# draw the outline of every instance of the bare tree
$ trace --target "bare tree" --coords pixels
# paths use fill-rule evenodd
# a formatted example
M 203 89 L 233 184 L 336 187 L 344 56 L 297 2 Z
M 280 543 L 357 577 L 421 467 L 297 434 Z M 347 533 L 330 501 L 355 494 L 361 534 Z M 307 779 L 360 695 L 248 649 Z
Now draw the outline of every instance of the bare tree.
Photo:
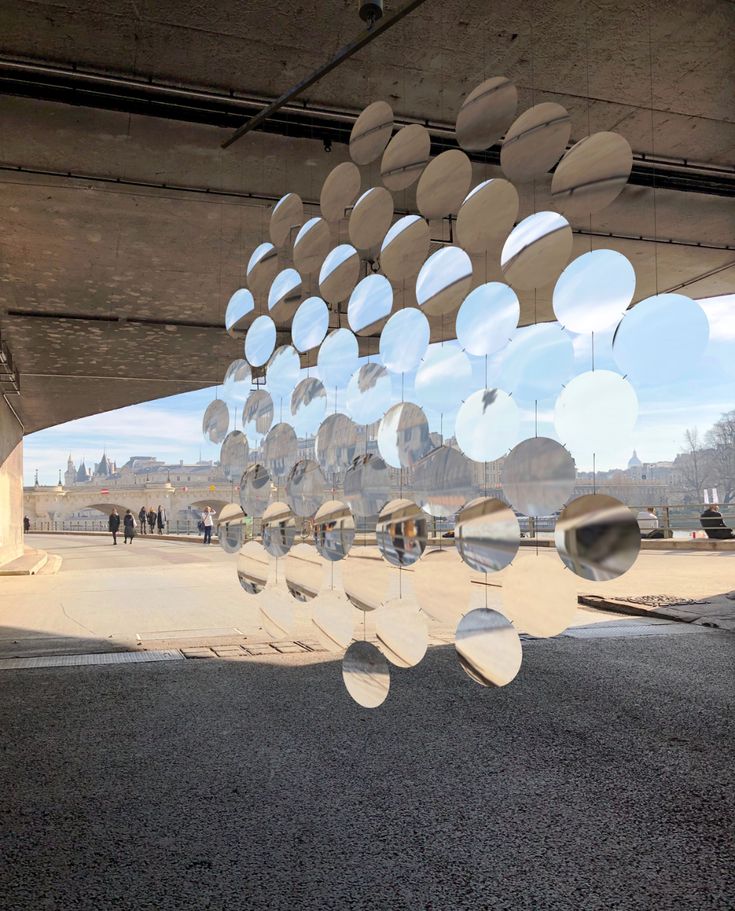
M 723 414 L 707 434 L 705 440 L 711 463 L 713 482 L 717 488 L 722 503 L 727 504 L 735 501 L 735 410 Z
M 679 475 L 686 501 L 697 503 L 701 502 L 704 487 L 710 486 L 712 474 L 711 469 L 712 459 L 706 449 L 702 446 L 697 427 L 685 431 L 685 451 L 676 456 L 675 463 L 675 468 Z

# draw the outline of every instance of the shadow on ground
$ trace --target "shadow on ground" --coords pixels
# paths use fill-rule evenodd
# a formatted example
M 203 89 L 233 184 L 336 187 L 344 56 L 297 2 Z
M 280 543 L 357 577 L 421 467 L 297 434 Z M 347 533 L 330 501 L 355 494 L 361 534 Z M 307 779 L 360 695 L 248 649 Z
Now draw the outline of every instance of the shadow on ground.
M 0 859 L 5 907 L 17 911 L 237 909 L 494 909 L 730 909 L 735 867 L 730 829 L 735 802 L 731 775 L 733 750 L 732 679 L 734 635 L 700 630 L 696 635 L 603 641 L 527 642 L 520 677 L 504 690 L 481 689 L 463 674 L 451 648 L 433 648 L 420 666 L 410 671 L 392 670 L 391 696 L 378 711 L 354 706 L 343 689 L 339 661 L 306 656 L 233 662 L 213 661 L 1 671 L 3 843 Z

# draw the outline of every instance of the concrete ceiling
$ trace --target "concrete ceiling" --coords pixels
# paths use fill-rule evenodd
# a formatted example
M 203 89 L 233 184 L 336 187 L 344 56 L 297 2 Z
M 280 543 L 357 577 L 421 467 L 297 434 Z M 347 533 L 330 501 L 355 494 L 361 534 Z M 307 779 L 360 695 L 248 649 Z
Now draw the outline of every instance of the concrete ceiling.
M 267 235 L 270 200 L 290 190 L 317 201 L 323 178 L 347 153 L 341 144 L 326 154 L 321 141 L 256 131 L 223 152 L 219 145 L 232 131 L 210 125 L 9 95 L 0 96 L 0 328 L 21 373 L 20 409 L 27 432 L 86 414 L 219 382 L 230 360 L 241 355 L 241 340 L 228 338 L 221 327 L 228 298 L 242 283 L 247 254 Z M 637 152 L 716 166 L 731 176 L 735 153 L 735 108 L 730 91 L 731 61 L 725 36 L 735 27 L 735 4 L 716 0 L 649 5 L 629 2 L 496 3 L 492 0 L 428 0 L 417 11 L 308 91 L 306 102 L 350 114 L 376 98 L 387 98 L 401 118 L 452 123 L 461 100 L 486 74 L 505 73 L 520 87 L 520 109 L 540 100 L 557 100 L 573 114 L 573 142 L 592 130 L 617 129 Z M 361 30 L 354 0 L 322 0 L 316 3 L 230 2 L 198 3 L 167 0 L 6 2 L 0 8 L 0 58 L 24 59 L 271 100 L 306 75 Z M 576 223 L 575 254 L 600 245 L 622 250 L 635 264 L 638 276 L 637 300 L 659 290 L 681 287 L 695 298 L 735 290 L 732 199 L 724 196 L 630 185 L 607 211 Z M 547 204 L 549 179 L 522 193 L 521 217 Z M 550 317 L 549 288 L 533 298 L 523 295 L 524 316 Z M 411 191 L 395 195 L 397 207 L 411 210 L 416 202 Z M 476 164 L 475 179 L 501 173 L 494 165 Z M 364 187 L 378 181 L 376 167 L 364 169 Z M 482 276 L 500 277 L 492 262 Z

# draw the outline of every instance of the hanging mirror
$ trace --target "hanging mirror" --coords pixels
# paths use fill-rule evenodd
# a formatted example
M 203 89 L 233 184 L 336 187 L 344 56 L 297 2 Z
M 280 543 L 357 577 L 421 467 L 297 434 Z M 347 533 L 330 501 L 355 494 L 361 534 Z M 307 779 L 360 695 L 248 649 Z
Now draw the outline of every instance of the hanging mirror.
M 317 360 L 317 368 L 321 379 L 327 389 L 344 388 L 357 368 L 359 351 L 356 337 L 349 329 L 339 328 L 329 333 L 319 349 Z
M 505 76 L 496 76 L 485 80 L 471 91 L 463 102 L 456 119 L 456 135 L 459 146 L 468 151 L 484 151 L 490 148 L 505 132 L 515 116 L 518 97 L 516 88 Z
M 296 516 L 303 517 L 309 517 L 315 514 L 324 500 L 326 488 L 326 482 L 318 463 L 310 459 L 302 459 L 295 463 L 288 474 L 285 486 L 285 495 L 288 504 Z
M 237 561 L 237 576 L 242 588 L 247 594 L 256 595 L 263 591 L 267 583 L 269 572 L 269 558 L 267 553 L 260 543 L 251 540 L 244 544 L 238 554 Z
M 228 431 L 230 418 L 227 404 L 221 400 L 215 398 L 207 407 L 203 416 L 202 423 L 202 431 L 205 438 L 209 441 L 216 444 L 222 443 L 226 436 Z
M 481 254 L 500 247 L 512 229 L 518 216 L 519 206 L 518 192 L 511 182 L 499 178 L 484 181 L 473 188 L 464 200 L 459 210 L 456 223 L 456 235 L 459 246 L 469 253 Z
M 390 280 L 396 282 L 416 276 L 428 255 L 430 243 L 430 232 L 428 223 L 418 215 L 406 215 L 392 225 L 383 239 L 380 252 L 380 265 L 382 270 Z
M 501 481 L 504 495 L 517 512 L 534 517 L 549 516 L 560 510 L 573 493 L 576 480 L 576 469 L 574 461 L 569 452 L 557 441 L 543 437 L 534 437 L 520 442 L 508 455 L 502 467 Z
M 340 412 L 328 416 L 322 423 L 317 433 L 314 444 L 316 458 L 327 479 L 331 479 L 333 475 L 345 472 L 355 457 L 358 438 L 356 426 L 350 418 Z
M 241 431 L 235 430 L 228 434 L 222 444 L 220 455 L 220 467 L 227 481 L 234 482 L 239 481 L 247 466 L 249 451 L 247 439 Z
M 324 259 L 329 251 L 331 242 L 331 234 L 329 225 L 323 218 L 315 217 L 305 222 L 294 239 L 293 258 L 294 265 L 300 275 L 308 276 L 318 273 Z
M 520 546 L 521 533 L 519 523 L 512 509 L 498 499 L 485 496 L 469 501 L 457 515 L 454 534 L 456 548 L 463 561 L 474 570 L 484 573 L 490 573 L 502 570 L 512 562 L 516 555 Z
M 269 504 L 262 517 L 262 538 L 263 546 L 270 555 L 277 558 L 285 557 L 295 542 L 298 531 L 295 516 L 287 504 L 282 502 L 277 502 Z
M 520 304 L 514 291 L 505 284 L 498 282 L 490 282 L 478 286 L 469 293 L 461 305 L 456 318 L 456 332 L 458 341 L 469 354 L 480 357 L 493 354 L 505 347 L 515 332 L 520 318 Z
M 571 255 L 573 239 L 571 227 L 564 217 L 554 212 L 538 212 L 526 218 L 515 227 L 504 244 L 501 254 L 501 269 L 508 283 L 515 288 L 525 290 L 540 288 L 556 280 Z
M 326 391 L 321 381 L 313 377 L 307 377 L 300 381 L 294 390 L 291 399 L 291 422 L 298 437 L 309 437 L 314 435 L 326 415 L 327 401 Z
M 486 388 L 473 393 L 459 408 L 455 424 L 455 435 L 457 444 L 465 455 L 477 462 L 486 462 L 493 461 L 502 457 L 518 443 L 520 431 L 520 415 L 518 407 L 512 398 L 502 390 L 494 388 Z
M 359 282 L 352 292 L 349 300 L 348 311 L 348 320 L 351 330 L 358 335 L 369 335 L 373 334 L 381 329 L 391 312 L 393 304 L 393 293 L 391 284 L 385 276 L 376 273 L 368 275 Z
M 458 149 L 450 149 L 440 154 L 430 162 L 421 175 L 417 186 L 416 195 L 417 207 L 420 213 L 428 220 L 446 217 L 457 213 L 470 188 L 472 177 L 472 163 L 466 154 Z
M 259 245 L 252 254 L 247 265 L 246 274 L 248 285 L 253 294 L 257 296 L 262 296 L 266 294 L 268 289 L 279 271 L 278 252 L 273 244 L 265 242 Z
M 240 504 L 247 515 L 254 516 L 261 516 L 267 507 L 271 494 L 272 485 L 269 473 L 262 464 L 252 464 L 244 473 L 240 482 Z
M 501 148 L 500 160 L 502 169 L 507 178 L 515 183 L 521 183 L 543 177 L 559 159 L 565 150 L 571 134 L 571 119 L 568 112 L 561 105 L 551 102 L 543 102 L 527 110 L 516 119 L 507 132 Z
M 461 667 L 470 678 L 481 685 L 499 687 L 508 685 L 517 675 L 522 662 L 522 648 L 518 634 L 507 618 L 497 611 L 485 608 L 479 608 L 470 611 L 463 616 L 456 629 L 455 638 L 455 646 Z
M 355 522 L 350 508 L 343 502 L 336 500 L 330 500 L 322 504 L 314 516 L 313 525 L 314 542 L 317 550 L 324 559 L 334 562 L 344 559 L 352 546 L 355 535 Z
M 384 153 L 381 162 L 381 177 L 388 190 L 396 191 L 405 189 L 415 182 L 428 163 L 431 143 L 429 134 L 424 126 L 417 124 L 411 124 L 400 129 L 391 140 Z
M 396 598 L 386 601 L 375 613 L 375 626 L 378 646 L 387 659 L 395 666 L 406 668 L 416 666 L 425 656 L 429 642 L 429 634 L 427 618 L 413 598 Z
M 226 309 L 225 320 L 225 327 L 227 332 L 233 336 L 244 328 L 244 321 L 248 314 L 254 310 L 255 306 L 255 302 L 252 293 L 246 289 L 238 289 L 230 298 Z
M 349 150 L 352 160 L 358 165 L 368 164 L 378 158 L 383 152 L 390 139 L 393 129 L 393 111 L 389 104 L 383 101 L 376 101 L 364 109 L 355 122 L 352 129 L 349 142 Z
M 298 444 L 295 432 L 292 426 L 286 423 L 277 423 L 270 429 L 263 442 L 262 451 L 262 460 L 272 478 L 283 478 L 288 474 L 298 457 Z
M 268 294 L 268 307 L 271 318 L 275 321 L 281 323 L 291 321 L 302 298 L 302 286 L 301 277 L 295 269 L 289 268 L 279 272 L 272 284 Z
M 349 244 L 341 244 L 329 253 L 323 263 L 319 275 L 319 291 L 324 300 L 332 304 L 337 304 L 347 299 L 358 281 L 360 266 L 360 258 L 354 247 Z
M 217 536 L 220 547 L 228 554 L 235 554 L 239 552 L 243 544 L 245 535 L 245 517 L 240 504 L 230 503 L 222 508 L 216 518 Z
M 377 546 L 385 560 L 395 566 L 409 566 L 417 561 L 425 550 L 428 540 L 427 517 L 417 504 L 407 499 L 396 499 L 387 503 L 380 512 L 376 526 Z
M 355 515 L 361 518 L 369 518 L 376 517 L 385 505 L 392 497 L 392 490 L 396 487 L 397 475 L 396 471 L 388 467 L 381 457 L 373 453 L 356 457 L 344 476 L 343 489 L 344 499 Z
M 457 310 L 471 287 L 473 270 L 470 258 L 463 250 L 454 246 L 445 246 L 431 255 L 420 270 L 416 283 L 416 296 L 418 304 L 425 313 L 431 316 L 449 315 Z
M 271 317 L 267 315 L 257 316 L 247 331 L 244 347 L 245 357 L 249 364 L 256 367 L 265 365 L 273 352 L 277 336 L 275 323 Z
M 632 300 L 636 284 L 636 275 L 633 266 L 625 256 L 613 250 L 602 249 L 590 251 L 576 258 L 565 268 L 555 285 L 553 293 L 553 309 L 558 320 L 564 328 L 576 333 L 598 332 L 617 324 L 622 318 Z
M 360 367 L 353 375 L 347 387 L 345 409 L 352 420 L 359 425 L 368 425 L 380 420 L 390 406 L 393 396 L 391 378 L 386 368 L 375 362 L 370 362 Z
M 293 344 L 298 351 L 303 353 L 318 348 L 326 335 L 329 325 L 329 310 L 325 302 L 320 297 L 312 296 L 303 301 L 299 306 L 293 318 L 291 330 Z
M 277 202 L 272 211 L 270 222 L 270 238 L 277 249 L 286 246 L 304 222 L 304 213 L 302 199 L 296 193 L 288 193 Z
M 476 497 L 479 489 L 482 485 L 479 471 L 476 478 L 474 464 L 456 449 L 443 445 L 434 449 L 415 466 L 412 487 L 412 495 L 423 511 L 436 518 L 446 518 L 455 514 L 469 501 Z
M 393 199 L 389 191 L 381 187 L 367 189 L 359 198 L 355 204 L 350 215 L 348 230 L 350 241 L 358 250 L 370 250 L 377 247 L 382 241 L 392 222 L 394 211 Z M 325 299 L 329 300 L 325 293 Z
M 351 644 L 345 654 L 342 666 L 343 682 L 348 693 L 356 703 L 366 708 L 376 708 L 384 702 L 388 695 L 390 684 L 390 671 L 385 658 L 374 645 L 365 641 L 356 641 Z
M 564 564 L 578 576 L 591 581 L 607 581 L 617 578 L 629 570 L 637 559 L 641 545 L 640 529 L 633 511 L 614 497 L 601 494 L 592 494 L 575 498 L 563 509 L 557 521 L 554 536 L 557 552 Z
M 253 438 L 264 435 L 271 427 L 274 416 L 274 410 L 272 398 L 266 390 L 252 390 L 243 408 L 242 417 L 243 429 L 248 437 Z
M 379 349 L 382 362 L 387 369 L 394 373 L 410 372 L 418 366 L 427 351 L 430 337 L 430 324 L 424 313 L 414 307 L 406 307 L 392 314 L 381 332 Z
M 359 195 L 361 184 L 360 170 L 351 162 L 342 162 L 331 171 L 325 180 L 321 190 L 320 199 L 320 206 L 323 217 L 328 223 L 337 223 L 348 216 L 348 211 Z
M 380 454 L 387 464 L 395 468 L 411 467 L 430 452 L 433 447 L 425 414 L 419 406 L 409 402 L 402 402 L 391 407 L 385 414 L 380 424 L 377 441 Z
M 572 217 L 585 216 L 602 210 L 615 200 L 628 181 L 633 166 L 633 154 L 628 141 L 618 133 L 608 131 L 595 133 L 580 140 L 567 151 L 554 172 L 551 188 L 553 202 L 562 212 Z

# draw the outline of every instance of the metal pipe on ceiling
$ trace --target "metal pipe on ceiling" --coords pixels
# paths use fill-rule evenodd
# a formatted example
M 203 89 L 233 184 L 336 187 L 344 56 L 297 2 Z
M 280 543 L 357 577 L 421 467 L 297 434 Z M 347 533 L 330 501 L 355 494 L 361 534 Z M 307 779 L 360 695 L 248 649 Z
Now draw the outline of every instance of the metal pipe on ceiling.
M 378 24 L 371 27 L 356 39 L 344 47 L 330 60 L 283 94 L 271 104 L 241 126 L 226 140 L 220 145 L 224 150 L 244 135 L 256 128 L 284 105 L 307 89 L 404 18 L 425 2 L 425 0 L 410 0 L 392 15 L 380 20 Z

